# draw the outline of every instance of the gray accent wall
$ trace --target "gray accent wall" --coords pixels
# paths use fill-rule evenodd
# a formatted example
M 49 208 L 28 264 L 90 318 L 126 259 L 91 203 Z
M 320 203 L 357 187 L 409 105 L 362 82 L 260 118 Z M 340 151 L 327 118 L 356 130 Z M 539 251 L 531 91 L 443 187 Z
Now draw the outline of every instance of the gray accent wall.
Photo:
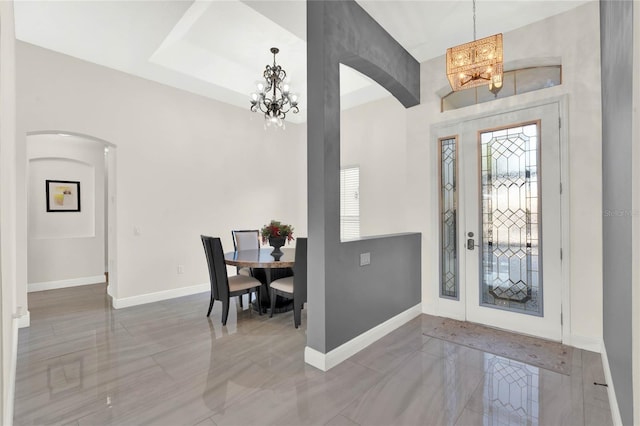
M 601 37 L 603 185 L 603 335 L 614 387 L 623 424 L 630 426 L 633 422 L 632 339 L 632 142 L 633 22 L 633 2 L 614 0 L 608 1 L 600 0 Z
M 324 354 L 421 302 L 421 234 L 403 234 L 371 238 L 345 243 L 340 243 L 340 185 L 339 181 L 340 159 L 340 93 L 339 64 L 343 63 L 372 78 L 391 93 L 407 108 L 419 104 L 420 82 L 420 64 L 353 0 L 337 1 L 308 0 L 307 5 L 308 148 L 308 306 L 307 345 Z M 371 253 L 371 265 L 360 266 L 360 253 Z M 380 174 L 394 171 L 379 170 Z

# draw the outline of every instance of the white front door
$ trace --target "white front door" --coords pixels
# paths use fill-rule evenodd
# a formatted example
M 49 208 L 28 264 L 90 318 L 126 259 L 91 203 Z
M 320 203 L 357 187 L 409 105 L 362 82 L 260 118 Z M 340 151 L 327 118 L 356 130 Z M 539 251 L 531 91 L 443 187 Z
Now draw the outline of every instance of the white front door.
M 440 154 L 440 174 L 439 178 L 441 230 L 440 253 L 440 304 L 445 314 L 473 322 L 554 340 L 562 339 L 561 312 L 561 240 L 559 115 L 557 103 L 474 119 L 436 128 L 436 140 Z

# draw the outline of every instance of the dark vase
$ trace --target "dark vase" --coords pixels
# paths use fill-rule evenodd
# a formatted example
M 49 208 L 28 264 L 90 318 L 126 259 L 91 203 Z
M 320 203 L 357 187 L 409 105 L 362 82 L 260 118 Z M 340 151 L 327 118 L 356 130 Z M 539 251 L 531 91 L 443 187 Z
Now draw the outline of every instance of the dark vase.
M 275 257 L 277 261 L 283 254 L 282 250 L 281 252 L 281 248 L 285 243 L 286 237 L 270 237 L 269 239 L 269 243 L 274 249 L 271 253 L 271 255 Z

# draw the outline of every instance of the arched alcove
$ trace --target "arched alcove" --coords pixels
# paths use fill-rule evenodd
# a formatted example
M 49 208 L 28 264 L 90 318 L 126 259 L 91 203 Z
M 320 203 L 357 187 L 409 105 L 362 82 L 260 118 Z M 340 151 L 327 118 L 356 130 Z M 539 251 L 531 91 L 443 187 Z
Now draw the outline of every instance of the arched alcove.
M 98 283 L 109 280 L 108 291 L 112 296 L 116 293 L 115 218 L 115 145 L 99 138 L 74 132 L 52 130 L 26 133 L 27 180 L 26 184 L 27 196 L 27 283 L 26 292 Z M 48 211 L 46 187 L 47 181 L 72 181 L 79 191 L 79 211 Z

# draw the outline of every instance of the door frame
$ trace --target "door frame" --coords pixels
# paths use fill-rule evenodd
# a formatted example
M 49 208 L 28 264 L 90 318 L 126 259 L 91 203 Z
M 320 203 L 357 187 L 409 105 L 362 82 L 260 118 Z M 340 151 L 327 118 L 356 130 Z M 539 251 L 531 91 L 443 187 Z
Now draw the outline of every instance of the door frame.
M 551 104 L 557 104 L 560 123 L 559 133 L 560 145 L 559 149 L 560 157 L 560 175 L 562 190 L 560 197 L 560 215 L 562 258 L 561 265 L 561 342 L 570 345 L 571 335 L 571 285 L 570 208 L 569 154 L 568 109 L 568 94 L 515 105 L 510 103 L 500 102 L 500 106 L 492 107 L 491 102 L 484 103 L 471 108 L 475 111 L 464 115 L 462 110 L 450 111 L 458 117 L 431 124 L 428 142 L 431 161 L 430 203 L 431 207 L 430 217 L 434 218 L 431 224 L 431 235 L 438 236 L 427 242 L 429 249 L 425 251 L 426 256 L 430 254 L 428 261 L 430 272 L 427 276 L 429 281 L 429 290 L 426 296 L 434 302 L 428 304 L 434 307 L 435 315 L 465 321 L 465 316 L 451 307 L 456 301 L 440 298 L 440 226 L 439 222 L 440 175 L 440 154 L 438 148 L 438 139 L 447 136 L 457 136 L 443 133 L 443 129 L 466 121 L 470 121 Z M 459 299 L 465 296 L 463 286 L 459 286 Z M 463 261 L 458 263 L 459 270 L 464 267 Z M 477 112 L 481 107 L 484 112 Z

